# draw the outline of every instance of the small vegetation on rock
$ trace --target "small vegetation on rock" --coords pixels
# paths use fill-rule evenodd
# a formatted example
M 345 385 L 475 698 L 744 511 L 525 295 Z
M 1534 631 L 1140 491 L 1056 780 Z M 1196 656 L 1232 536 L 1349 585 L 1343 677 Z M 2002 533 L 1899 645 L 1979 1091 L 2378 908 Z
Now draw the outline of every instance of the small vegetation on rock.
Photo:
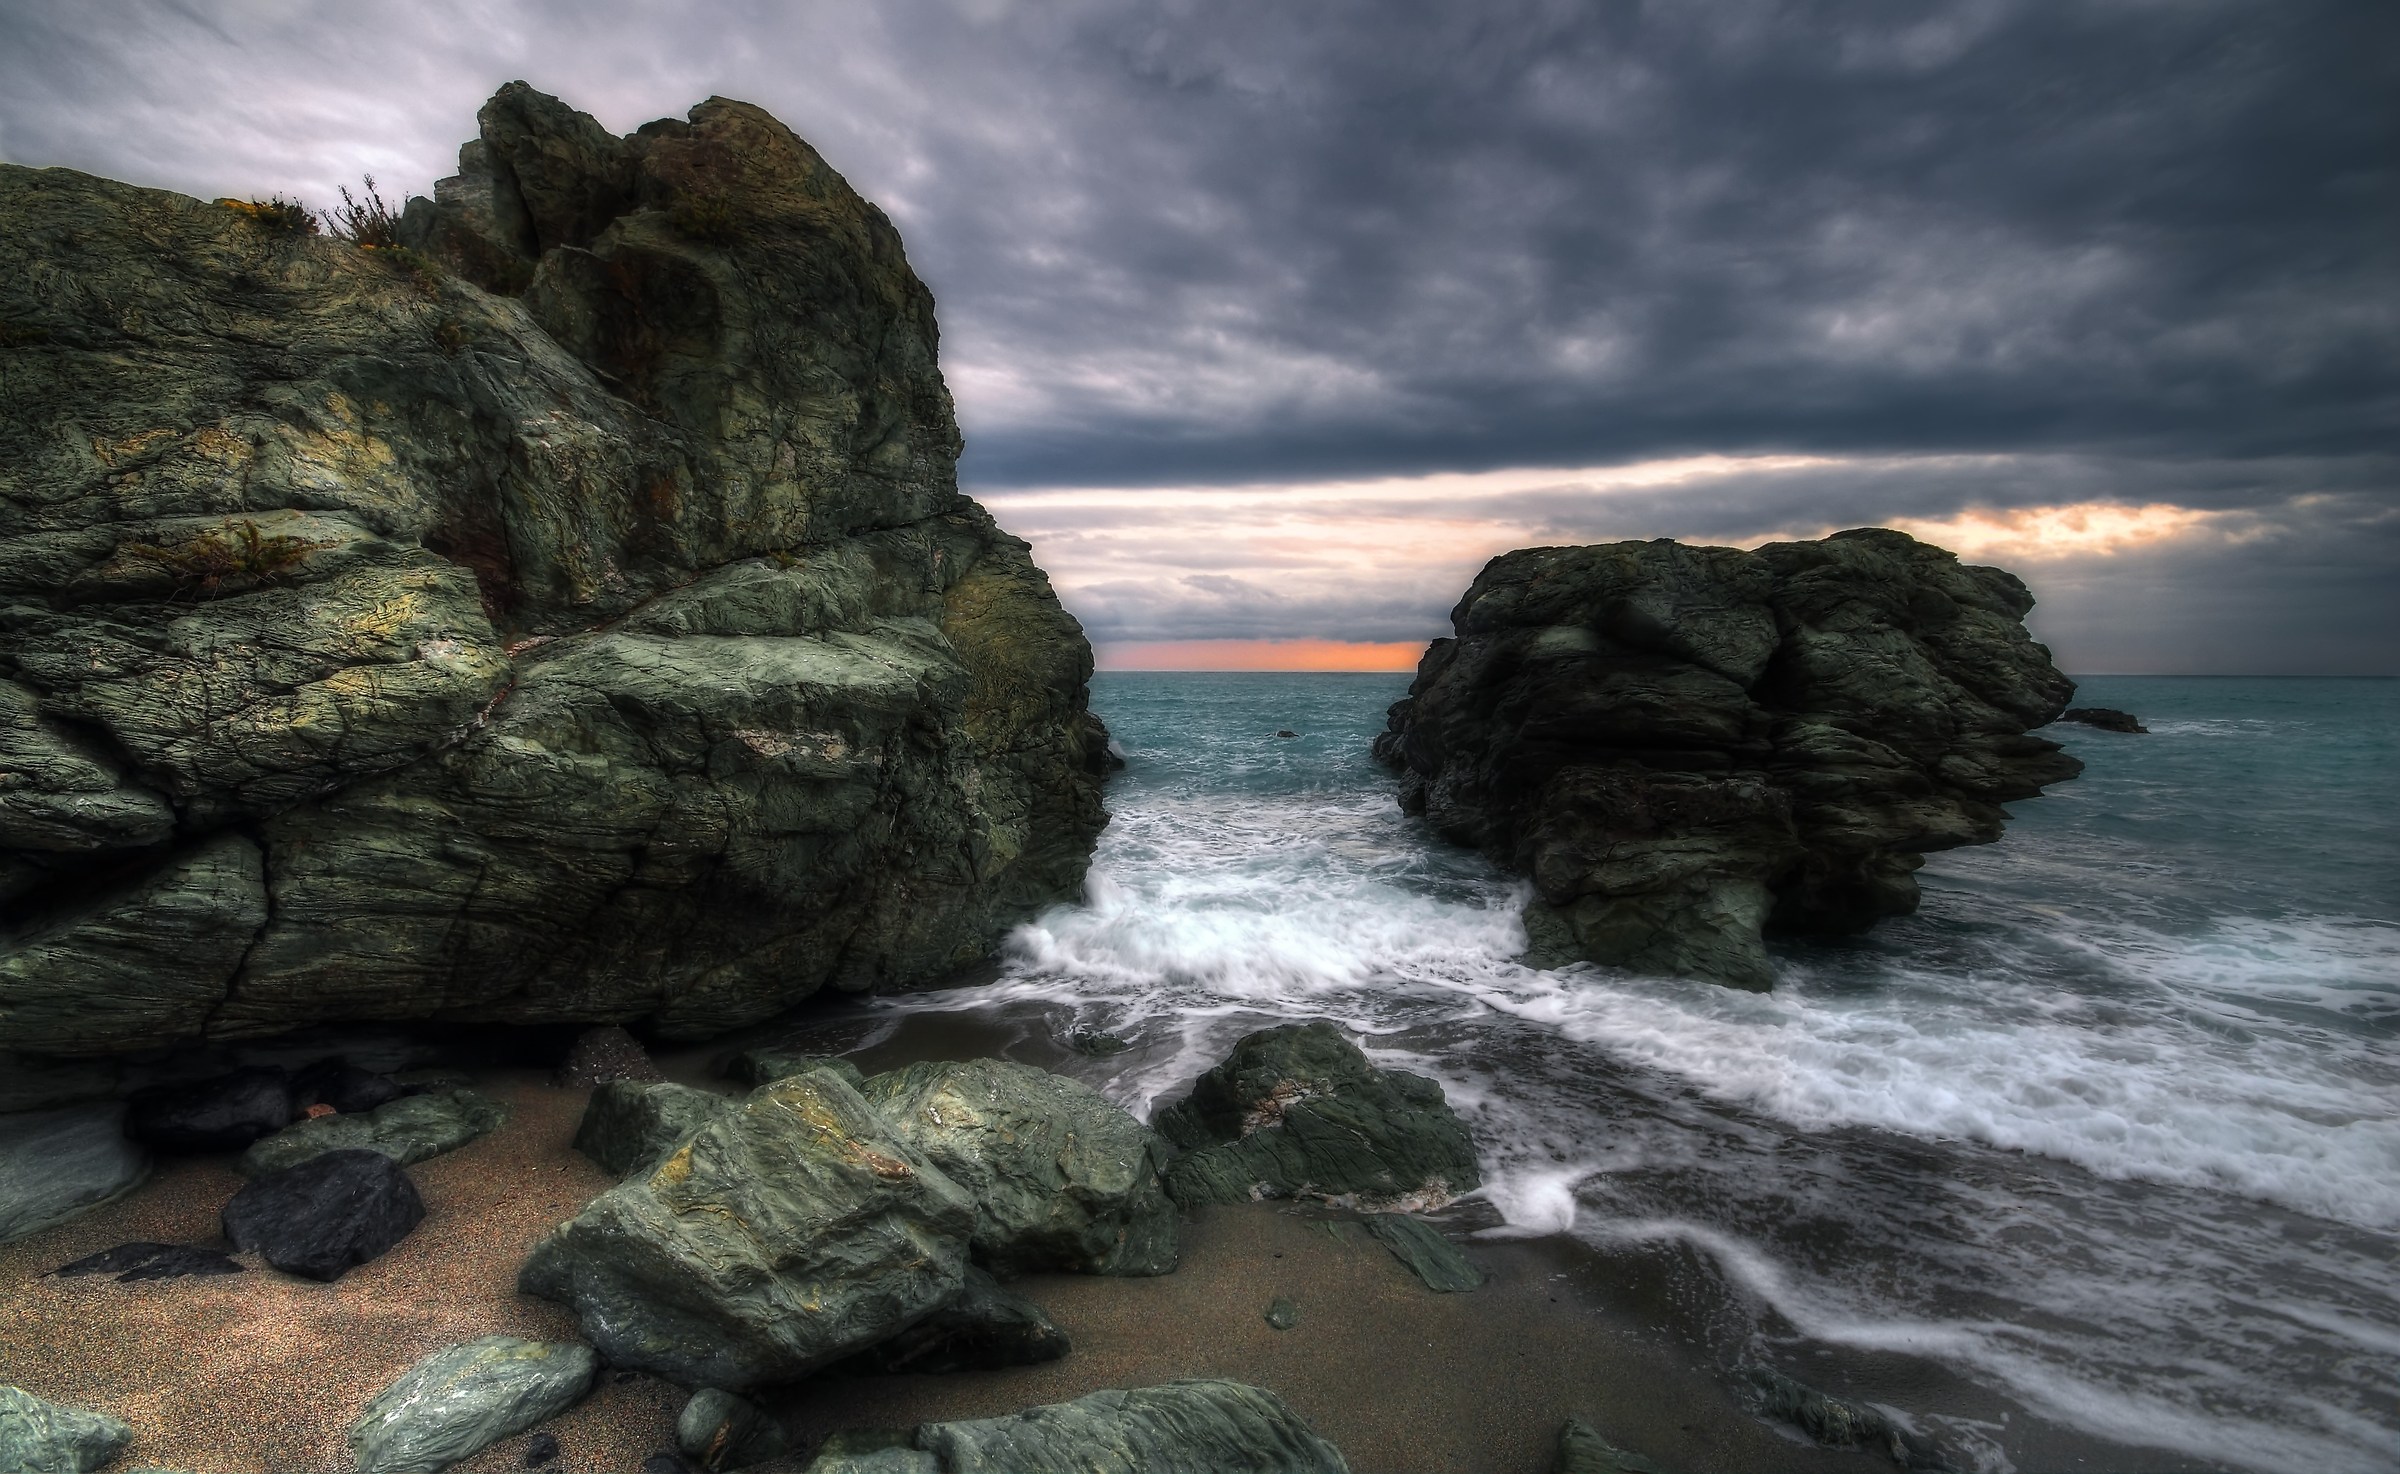
M 245 519 L 229 530 L 209 529 L 173 546 L 134 543 L 123 550 L 129 557 L 166 571 L 181 590 L 207 597 L 217 594 L 228 580 L 249 584 L 264 583 L 286 574 L 304 560 L 313 543 L 300 537 L 262 533 L 255 522 Z
M 215 203 L 243 215 L 260 228 L 272 234 L 290 236 L 314 235 L 320 232 L 320 221 L 298 201 L 277 194 L 265 202 L 254 200 L 220 199 Z
M 399 218 L 380 194 L 371 175 L 363 175 L 364 201 L 353 196 L 346 186 L 340 188 L 343 205 L 329 213 L 328 222 L 333 236 L 363 247 L 379 249 L 397 248 L 401 245 L 398 233 Z

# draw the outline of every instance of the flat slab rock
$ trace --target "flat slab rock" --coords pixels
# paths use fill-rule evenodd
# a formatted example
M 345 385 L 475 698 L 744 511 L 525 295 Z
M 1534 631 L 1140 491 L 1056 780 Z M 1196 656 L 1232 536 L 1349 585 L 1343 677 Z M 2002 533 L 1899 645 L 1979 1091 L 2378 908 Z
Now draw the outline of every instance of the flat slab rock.
M 1469 1292 L 1480 1287 L 1486 1276 L 1437 1228 L 1412 1214 L 1388 1213 L 1367 1215 L 1363 1220 L 1369 1231 L 1429 1289 L 1443 1293 Z
M 59 1224 L 138 1185 L 149 1174 L 149 1156 L 120 1129 L 125 1113 L 122 1106 L 105 1103 L 0 1116 L 0 1243 Z
M 920 1425 L 904 1439 L 832 1439 L 807 1474 L 1025 1474 L 1029 1471 L 1091 1471 L 1095 1474 L 1132 1474 L 1136 1471 L 1243 1471 L 1247 1474 L 1347 1474 L 1347 1461 L 1273 1392 L 1223 1380 L 1191 1380 L 1132 1390 L 1110 1390 L 997 1418 Z
M 124 1132 L 130 1138 L 161 1153 L 208 1153 L 240 1150 L 282 1129 L 295 1117 L 289 1074 L 276 1066 L 255 1066 L 200 1080 L 142 1089 L 129 1096 Z
M 504 1125 L 512 1111 L 507 1104 L 469 1089 L 453 1089 L 399 1097 L 360 1114 L 341 1113 L 301 1120 L 251 1145 L 238 1162 L 243 1174 L 256 1177 L 288 1168 L 329 1151 L 354 1149 L 378 1152 L 406 1166 L 456 1149 Z
M 255 1252 L 274 1268 L 306 1278 L 331 1281 L 390 1250 L 422 1221 L 426 1209 L 412 1182 L 398 1162 L 380 1152 L 340 1148 L 313 1156 L 291 1167 L 257 1178 L 238 1191 L 220 1214 L 226 1236 L 241 1250 Z
M 1481 1184 L 1472 1136 L 1447 1103 L 1439 1083 L 1409 1072 L 1377 1069 L 1337 1026 L 1321 1020 L 1258 1031 L 1242 1039 L 1226 1060 L 1200 1077 L 1189 1096 L 1162 1109 L 1155 1121 L 1161 1133 L 1186 1151 L 1168 1169 L 1167 1190 L 1185 1205 L 1286 1197 L 1312 1198 L 1371 1211 L 1438 1207 Z
M 496 1335 L 440 1349 L 419 1361 L 368 1404 L 348 1432 L 347 1440 L 359 1474 L 432 1474 L 564 1411 L 589 1390 L 599 1365 L 592 1349 L 579 1344 L 543 1342 Z
M 195 1246 L 134 1240 L 75 1260 L 52 1271 L 58 1277 L 82 1277 L 109 1274 L 122 1284 L 193 1276 L 210 1277 L 244 1272 L 245 1267 L 220 1250 Z
M 133 1440 L 132 1428 L 115 1417 L 51 1403 L 13 1386 L 0 1386 L 0 1469 L 12 1474 L 81 1474 L 103 1468 Z

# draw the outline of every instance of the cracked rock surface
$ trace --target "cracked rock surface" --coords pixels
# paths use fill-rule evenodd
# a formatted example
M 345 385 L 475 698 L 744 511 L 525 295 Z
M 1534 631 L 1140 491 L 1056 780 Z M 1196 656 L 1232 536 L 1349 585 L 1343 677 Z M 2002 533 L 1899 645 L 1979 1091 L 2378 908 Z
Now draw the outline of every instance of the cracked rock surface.
M 980 955 L 1033 907 L 1075 893 L 1100 826 L 1107 734 L 1085 708 L 1090 648 L 1020 543 L 956 489 L 959 435 L 937 364 L 934 307 L 888 220 L 770 115 L 720 98 L 620 139 L 555 99 L 513 83 L 486 104 L 458 175 L 406 210 L 403 251 L 282 229 L 269 214 L 51 169 L 0 168 L 0 1036 L 25 1057 L 93 1057 L 338 1019 L 644 1022 L 667 1038 L 699 1037 L 769 1016 L 817 989 L 920 984 Z

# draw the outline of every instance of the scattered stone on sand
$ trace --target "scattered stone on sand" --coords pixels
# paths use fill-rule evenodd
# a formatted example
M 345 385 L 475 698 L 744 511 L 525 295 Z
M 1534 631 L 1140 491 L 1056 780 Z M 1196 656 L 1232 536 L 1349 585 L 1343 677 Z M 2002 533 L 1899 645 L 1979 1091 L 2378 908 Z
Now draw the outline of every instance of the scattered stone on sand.
M 1038 1364 L 1063 1358 L 1071 1349 L 1070 1340 L 1039 1305 L 1006 1289 L 984 1270 L 969 1264 L 959 1294 L 946 1305 L 893 1336 L 835 1364 L 828 1371 L 847 1375 L 944 1374 Z
M 556 1084 L 569 1088 L 594 1087 L 614 1081 L 658 1082 L 664 1078 L 644 1047 L 622 1026 L 610 1025 L 587 1029 L 577 1036 L 555 1074 Z
M 10 1474 L 83 1474 L 100 1469 L 114 1459 L 133 1438 L 128 1424 L 106 1415 L 53 1404 L 13 1386 L 0 1386 L 0 1469 Z
M 239 1170 L 251 1177 L 282 1170 L 332 1150 L 370 1150 L 408 1166 L 465 1145 L 507 1122 L 510 1106 L 473 1090 L 455 1089 L 400 1097 L 360 1114 L 341 1112 L 297 1121 L 274 1135 L 254 1143 L 239 1160 Z
M 619 1184 L 536 1244 L 519 1277 L 521 1290 L 574 1309 L 586 1334 L 611 1364 L 655 1373 L 687 1386 L 747 1387 L 797 1377 L 895 1333 L 952 1300 L 961 1284 L 976 1209 L 970 1196 L 914 1150 L 860 1095 L 836 1075 L 820 1069 L 755 1090 L 735 1112 L 701 1130 L 646 1175 Z
M 138 1185 L 149 1173 L 149 1156 L 122 1132 L 123 1107 L 102 1103 L 0 1116 L 0 1243 L 61 1223 Z
M 1765 990 L 1774 978 L 1765 932 L 1847 935 L 1916 909 L 1924 854 L 2001 838 L 2009 804 L 2078 774 L 2080 762 L 2031 730 L 2057 719 L 2075 689 L 2022 624 L 2034 601 L 2021 580 L 1888 529 L 1862 529 L 1745 551 L 1658 541 L 1517 550 L 1491 560 L 1452 612 L 1457 636 L 1433 641 L 1373 752 L 1399 774 L 1399 806 L 1533 882 L 1525 913 L 1532 966 L 1583 961 Z
M 1285 1296 L 1278 1296 L 1272 1299 L 1264 1313 L 1265 1322 L 1271 1328 L 1279 1331 L 1291 1329 L 1297 1325 L 1300 1318 L 1299 1307 L 1295 1301 Z
M 244 1272 L 245 1267 L 219 1249 L 135 1240 L 80 1258 L 52 1271 L 57 1276 L 70 1278 L 112 1273 L 120 1283 L 161 1280 L 189 1276 L 216 1276 Z
M 860 1087 L 864 1078 L 857 1066 L 844 1058 L 776 1047 L 740 1051 L 728 1060 L 723 1071 L 725 1076 L 749 1088 L 754 1088 L 815 1069 L 831 1069 L 855 1089 Z
M 529 1468 L 541 1467 L 560 1457 L 561 1447 L 555 1434 L 545 1432 L 535 1434 L 528 1441 L 522 1455 L 522 1466 Z
M 2132 734 L 2147 734 L 2149 730 L 2134 714 L 2117 709 L 2093 707 L 2068 708 L 2060 714 L 2058 721 L 2076 723 L 2113 732 Z
M 1363 1220 L 1369 1231 L 1430 1289 L 1445 1293 L 1471 1291 L 1481 1286 L 1486 1276 L 1438 1228 L 1413 1215 L 1398 1213 L 1369 1214 Z
M 287 1072 L 272 1066 L 252 1066 L 203 1080 L 151 1087 L 134 1092 L 129 1098 L 124 1130 L 128 1137 L 160 1153 L 209 1153 L 241 1150 L 288 1125 L 295 1115 Z
M 1755 1365 L 1747 1372 L 1761 1415 L 1794 1425 L 1818 1443 L 1835 1448 L 1860 1449 L 1881 1453 L 1902 1469 L 1913 1471 L 1952 1471 L 1956 1467 L 1939 1446 L 1930 1439 L 1905 1428 L 1877 1408 L 1826 1394 L 1770 1368 Z
M 1668 1474 L 1663 1467 L 1645 1457 L 1617 1448 L 1581 1419 L 1568 1418 L 1560 1429 L 1552 1474 Z
M 400 1164 L 381 1152 L 338 1148 L 253 1180 L 237 1192 L 221 1212 L 225 1234 L 240 1250 L 256 1252 L 272 1267 L 299 1276 L 329 1282 L 391 1249 L 423 1220 L 425 1209 L 417 1190 Z
M 1271 1391 L 1223 1380 L 1188 1380 L 1143 1389 L 1101 1391 L 1074 1400 L 989 1419 L 923 1424 L 914 1431 L 914 1446 L 932 1457 L 940 1474 L 1021 1474 L 1035 1470 L 1241 1470 L 1251 1474 L 1348 1474 L 1344 1457 Z
M 704 1471 L 733 1470 L 780 1456 L 789 1449 L 780 1425 L 762 1409 L 740 1396 L 717 1388 L 704 1388 L 694 1394 L 680 1413 L 675 1430 L 680 1453 Z
M 862 1092 L 912 1146 L 975 1198 L 977 1213 L 972 1245 L 976 1259 L 998 1275 L 1047 1271 L 1131 1275 L 1166 1274 L 1178 1259 L 1179 1219 L 1159 1177 L 1169 1156 L 1163 1140 L 1120 1107 L 1079 1081 L 1007 1060 L 920 1063 L 867 1079 Z
M 366 1406 L 347 1433 L 359 1474 L 432 1474 L 566 1410 L 590 1389 L 598 1363 L 590 1347 L 495 1335 L 441 1349 L 421 1359 Z
M 295 1073 L 291 1081 L 289 1095 L 293 1106 L 303 1112 L 316 1105 L 328 1106 L 338 1113 L 356 1114 L 375 1110 L 410 1093 L 408 1088 L 388 1075 L 369 1070 L 337 1057 L 317 1061 Z
M 636 1171 L 646 1172 L 702 1127 L 737 1110 L 740 1104 L 711 1092 L 674 1083 L 622 1080 L 605 1083 L 593 1092 L 579 1123 L 573 1147 L 613 1176 L 623 1177 Z
M 1322 1020 L 1261 1030 L 1243 1038 L 1227 1059 L 1200 1077 L 1189 1096 L 1164 1108 L 1155 1119 L 1161 1133 L 1186 1152 L 1168 1168 L 1167 1189 L 1185 1206 L 1273 1197 L 1307 1197 L 1369 1210 L 1437 1208 L 1481 1183 L 1473 1141 L 1435 1081 L 1409 1072 L 1376 1069 L 1337 1026 Z

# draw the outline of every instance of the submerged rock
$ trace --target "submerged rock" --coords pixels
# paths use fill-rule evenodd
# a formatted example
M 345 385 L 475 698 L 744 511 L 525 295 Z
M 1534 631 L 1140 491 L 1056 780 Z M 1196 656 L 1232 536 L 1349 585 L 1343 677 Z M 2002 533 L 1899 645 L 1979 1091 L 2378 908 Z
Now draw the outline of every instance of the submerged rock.
M 2117 709 L 2090 707 L 2078 707 L 2065 710 L 2058 717 L 2059 721 L 2085 725 L 2108 731 L 2131 734 L 2147 734 L 2149 730 L 2134 714 Z
M 518 82 L 490 99 L 455 176 L 406 208 L 403 253 L 298 230 L 273 213 L 47 169 L 0 165 L 0 317 L 10 325 L 0 524 L 0 765 L 16 778 L 0 795 L 0 1014 L 12 1053 L 85 1058 L 340 1020 L 638 1023 L 665 1039 L 697 1039 L 767 1018 L 815 991 L 932 982 L 1047 902 L 1076 895 L 1101 824 L 1107 734 L 1087 710 L 1090 647 L 1021 543 L 957 490 L 958 428 L 936 360 L 936 310 L 889 220 L 772 116 L 722 98 L 624 137 Z
M 1663 1467 L 1644 1457 L 1615 1447 L 1581 1419 L 1568 1418 L 1560 1429 L 1552 1474 L 1668 1474 Z
M 194 1082 L 139 1089 L 129 1099 L 124 1129 L 127 1136 L 161 1153 L 203 1153 L 240 1150 L 280 1130 L 294 1118 L 288 1074 L 272 1066 L 257 1066 Z
M 245 1267 L 220 1250 L 194 1246 L 134 1240 L 78 1259 L 51 1272 L 59 1277 L 81 1277 L 100 1274 L 113 1274 L 119 1282 L 139 1282 L 193 1276 L 216 1276 L 244 1272 Z
M 576 1149 L 613 1176 L 645 1172 L 701 1128 L 737 1110 L 738 1103 L 704 1090 L 667 1082 L 643 1083 L 628 1080 L 608 1083 L 595 1090 L 581 1118 L 573 1144 Z
M 375 1398 L 352 1424 L 346 1437 L 359 1474 L 434 1474 L 567 1409 L 587 1392 L 598 1368 L 591 1348 L 573 1343 L 549 1343 L 495 1335 L 441 1349 L 423 1358 Z
M 679 1452 L 705 1472 L 737 1469 L 782 1455 L 789 1447 L 781 1428 L 762 1408 L 722 1389 L 706 1388 L 694 1394 L 677 1418 L 676 1435 Z
M 304 1277 L 329 1282 L 384 1253 L 408 1235 L 424 1217 L 424 1205 L 408 1175 L 391 1157 L 369 1150 L 337 1148 L 249 1182 L 227 1204 L 221 1214 L 225 1234 L 240 1250 L 258 1253 L 273 1268 Z
M 1259 1030 L 1241 1040 L 1227 1059 L 1200 1077 L 1189 1096 L 1158 1113 L 1157 1128 L 1185 1152 L 1168 1169 L 1167 1188 L 1184 1205 L 1233 1202 L 1265 1197 L 1308 1197 L 1370 1210 L 1437 1207 L 1481 1184 L 1473 1140 L 1434 1081 L 1409 1072 L 1376 1069 L 1337 1026 L 1323 1020 Z
M 1588 961 L 1762 989 L 1772 982 L 1765 930 L 1842 935 L 1915 910 L 1923 854 L 2000 838 L 2010 803 L 2078 774 L 2081 764 L 2030 731 L 2057 718 L 2075 689 L 2021 624 L 2034 601 L 2020 580 L 1886 529 L 1868 529 L 1748 551 L 1657 542 L 1517 550 L 1488 563 L 1451 615 L 1457 636 L 1433 641 L 1373 751 L 1400 774 L 1400 806 L 1534 882 L 1524 917 L 1536 966 Z
M 1438 1228 L 1413 1215 L 1378 1212 L 1363 1219 L 1369 1231 L 1430 1289 L 1445 1293 L 1470 1291 L 1480 1287 L 1486 1276 Z
M 0 1117 L 0 1243 L 59 1224 L 138 1185 L 149 1173 L 149 1157 L 122 1133 L 123 1107 L 98 1104 Z
M 702 1128 L 650 1172 L 605 1193 L 538 1243 L 519 1275 L 522 1291 L 572 1307 L 586 1334 L 612 1365 L 653 1372 L 687 1386 L 732 1389 L 797 1377 L 900 1331 L 952 1300 L 960 1287 L 976 1211 L 969 1196 L 914 1150 L 858 1093 L 829 1072 L 813 1071 L 762 1087 L 724 1118 Z
M 1069 1339 L 1037 1304 L 1004 1288 L 984 1270 L 968 1265 L 959 1293 L 947 1304 L 906 1329 L 832 1366 L 832 1372 L 854 1375 L 941 1374 L 1038 1364 L 1063 1358 L 1072 1349 Z
M 1833 1397 L 1767 1367 L 1752 1367 L 1748 1374 L 1761 1414 L 1794 1425 L 1818 1443 L 1837 1448 L 1869 1450 L 1883 1454 L 1903 1470 L 1952 1471 L 1956 1467 L 1932 1440 L 1902 1427 L 1885 1413 L 1861 1403 Z
M 1241 1470 L 1251 1474 L 1348 1474 L 1344 1457 L 1273 1393 L 1229 1380 L 1192 1380 L 1127 1391 L 1110 1390 L 997 1418 L 920 1425 L 912 1440 L 942 1474 L 1019 1474 L 1035 1470 Z
M 1136 1275 L 1169 1273 L 1178 1258 L 1178 1217 L 1160 1182 L 1167 1155 L 1164 1143 L 1130 1114 L 1081 1082 L 1006 1060 L 922 1063 L 869 1078 L 862 1092 L 913 1147 L 973 1196 L 977 1207 L 972 1247 L 978 1261 L 1002 1275 L 1047 1271 Z
M 451 1151 L 500 1127 L 512 1114 L 509 1105 L 466 1088 L 400 1097 L 363 1114 L 336 1114 L 302 1120 L 252 1145 L 239 1161 L 240 1170 L 249 1177 L 272 1173 L 333 1150 L 365 1150 L 378 1152 L 405 1166 Z
M 14 1386 L 0 1385 L 0 1469 L 13 1474 L 85 1474 L 109 1464 L 133 1438 L 131 1427 L 114 1417 L 50 1403 Z

